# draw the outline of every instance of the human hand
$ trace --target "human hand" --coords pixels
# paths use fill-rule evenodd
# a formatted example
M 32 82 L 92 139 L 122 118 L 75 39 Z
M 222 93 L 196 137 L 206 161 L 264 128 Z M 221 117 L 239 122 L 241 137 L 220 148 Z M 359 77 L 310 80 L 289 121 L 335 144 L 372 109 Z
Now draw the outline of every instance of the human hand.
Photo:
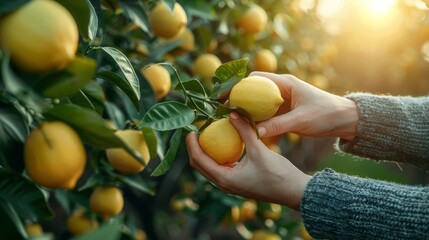
M 348 140 L 353 140 L 355 134 L 358 118 L 358 114 L 356 105 L 352 100 L 329 93 L 315 87 L 291 75 L 281 75 L 263 72 L 252 72 L 250 76 L 254 75 L 267 77 L 277 84 L 280 89 L 284 102 L 275 116 L 265 121 L 258 123 L 257 126 L 260 136 L 265 137 L 279 135 L 286 132 L 292 132 L 303 136 L 320 137 L 329 136 L 342 138 Z
M 307 184 L 311 177 L 305 174 L 298 169 L 284 157 L 269 150 L 257 137 L 255 132 L 248 123 L 236 113 L 231 113 L 230 120 L 239 133 L 246 147 L 246 154 L 239 162 L 232 166 L 227 166 L 219 165 L 207 155 L 203 151 L 200 147 L 197 137 L 195 133 L 190 133 L 186 138 L 187 147 L 190 158 L 190 164 L 209 180 L 218 186 L 222 191 L 248 198 L 285 205 L 296 210 L 299 210 L 300 203 Z

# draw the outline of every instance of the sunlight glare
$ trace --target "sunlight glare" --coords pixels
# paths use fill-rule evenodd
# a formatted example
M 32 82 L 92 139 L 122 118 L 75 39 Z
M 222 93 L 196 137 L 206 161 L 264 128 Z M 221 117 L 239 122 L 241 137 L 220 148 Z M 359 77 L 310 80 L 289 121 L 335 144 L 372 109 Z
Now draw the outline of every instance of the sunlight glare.
M 370 14 L 374 16 L 377 16 L 382 15 L 387 13 L 392 9 L 396 2 L 396 0 L 363 0 L 365 1 L 361 1 L 361 4 L 366 7 Z

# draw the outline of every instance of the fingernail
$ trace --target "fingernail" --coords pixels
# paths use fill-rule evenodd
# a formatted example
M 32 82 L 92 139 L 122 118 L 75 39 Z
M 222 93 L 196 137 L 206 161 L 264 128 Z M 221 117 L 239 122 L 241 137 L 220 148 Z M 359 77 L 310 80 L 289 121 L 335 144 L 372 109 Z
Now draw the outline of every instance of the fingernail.
M 266 135 L 267 131 L 265 127 L 260 127 L 259 129 L 258 127 L 258 132 L 260 137 L 262 137 Z
M 238 119 L 239 117 L 239 115 L 235 112 L 231 112 L 230 114 L 230 118 L 234 119 Z

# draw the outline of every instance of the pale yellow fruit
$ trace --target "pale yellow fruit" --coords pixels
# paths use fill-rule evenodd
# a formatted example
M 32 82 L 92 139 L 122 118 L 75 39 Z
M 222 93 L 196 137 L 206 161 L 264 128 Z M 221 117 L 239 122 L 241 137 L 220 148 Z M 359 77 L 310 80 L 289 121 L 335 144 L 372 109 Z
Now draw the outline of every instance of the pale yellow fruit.
M 213 76 L 214 76 L 217 69 L 222 63 L 220 59 L 215 55 L 211 54 L 204 54 L 202 55 L 201 55 L 194 61 L 193 66 L 193 70 L 194 74 L 200 77 L 205 83 L 209 83 L 212 77 Z
M 244 149 L 244 145 L 242 140 L 239 134 L 232 124 L 230 123 L 229 119 L 224 118 L 219 120 L 212 123 L 206 128 L 202 132 L 199 137 L 199 143 L 203 151 L 215 161 L 219 164 L 223 165 L 224 164 L 228 165 L 237 162 L 240 158 L 242 154 Z
M 282 213 L 282 209 L 281 205 L 272 203 L 270 203 L 269 208 L 264 210 L 263 214 L 264 218 L 273 220 L 274 221 L 280 219 Z
M 147 240 L 147 236 L 144 230 L 140 229 L 138 229 L 135 234 L 134 239 L 137 240 Z
M 290 132 L 287 134 L 287 138 L 290 143 L 295 144 L 299 142 L 301 137 L 298 135 Z
M 276 113 L 280 106 L 284 101 L 281 95 L 281 93 L 278 87 L 274 82 L 267 78 L 260 76 L 251 76 L 243 79 L 232 88 L 229 98 L 230 102 L 230 106 L 237 106 L 242 108 L 249 112 L 255 121 L 263 121 L 268 119 L 272 117 Z
M 97 229 L 99 225 L 96 219 L 92 219 L 87 216 L 82 210 L 77 210 L 72 213 L 67 219 L 66 223 L 67 229 L 72 235 L 80 235 L 87 232 Z
M 136 173 L 141 172 L 144 168 L 143 164 L 123 149 L 121 148 L 112 148 L 106 150 L 107 157 L 109 161 L 113 168 L 124 174 Z M 142 131 L 138 130 L 119 130 L 115 132 L 118 137 L 141 155 L 146 164 L 149 162 L 150 158 L 149 150 Z
M 247 34 L 256 34 L 262 32 L 266 27 L 268 21 L 268 17 L 266 11 L 258 5 L 254 5 L 245 11 L 236 24 L 237 27 Z
M 233 222 L 236 223 L 252 220 L 256 218 L 257 206 L 256 202 L 253 200 L 246 200 L 239 206 L 234 206 L 231 210 L 231 214 Z
M 30 237 L 34 237 L 38 236 L 43 235 L 43 230 L 41 225 L 37 223 L 29 223 L 25 225 L 25 229 L 28 236 Z
M 163 67 L 159 65 L 154 64 L 147 67 L 141 69 L 141 71 L 142 75 L 146 78 L 154 91 L 158 100 L 162 99 L 163 98 L 169 93 L 171 86 L 171 78 L 169 72 Z
M 10 52 L 12 60 L 19 68 L 25 71 L 37 73 L 64 69 L 74 59 L 78 44 L 78 31 L 77 26 L 71 14 L 60 4 L 51 0 L 32 0 L 17 10 L 3 17 L 0 21 L 0 46 Z
M 277 59 L 273 52 L 267 49 L 264 49 L 257 52 L 254 58 L 253 65 L 254 70 L 258 71 L 271 72 L 276 72 L 277 70 L 278 64 Z
M 281 240 L 282 238 L 278 234 L 270 232 L 263 230 L 257 230 L 253 232 L 251 240 Z
M 41 124 L 39 128 L 33 130 L 26 140 L 24 147 L 25 166 L 28 174 L 33 181 L 47 188 L 56 188 L 73 189 L 84 170 L 86 163 L 86 153 L 82 142 L 75 130 L 63 122 L 45 122 Z
M 194 35 L 190 29 L 189 28 L 185 28 L 185 30 L 176 36 L 171 39 L 170 39 L 166 42 L 179 41 L 182 43 L 179 46 L 179 48 L 185 51 L 193 51 L 195 48 L 195 40 Z
M 159 2 L 152 11 L 150 15 L 149 20 L 152 29 L 156 35 L 160 37 L 169 39 L 174 37 L 184 31 L 187 23 L 187 17 L 186 13 L 182 7 L 179 3 L 175 3 L 173 10 L 172 12 L 165 2 L 159 0 Z
M 90 207 L 92 211 L 96 213 L 105 218 L 108 218 L 118 214 L 122 211 L 124 204 L 124 199 L 122 193 L 118 188 L 114 187 L 106 187 L 100 186 L 95 188 L 95 189 L 91 195 L 90 200 Z

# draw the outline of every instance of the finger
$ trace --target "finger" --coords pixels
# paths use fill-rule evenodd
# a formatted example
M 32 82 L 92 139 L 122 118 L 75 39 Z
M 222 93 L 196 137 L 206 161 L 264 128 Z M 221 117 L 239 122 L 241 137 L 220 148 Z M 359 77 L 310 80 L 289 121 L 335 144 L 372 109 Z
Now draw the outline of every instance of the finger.
M 292 112 L 287 113 L 277 116 L 275 116 L 265 121 L 258 123 L 256 126 L 258 130 L 260 138 L 261 137 L 267 137 L 279 135 L 288 132 L 295 132 L 299 126 L 300 121 L 298 120 L 297 119 L 297 115 L 296 115 L 293 110 Z
M 219 178 L 220 179 L 228 172 L 229 167 L 222 166 L 217 164 L 214 160 L 204 153 L 199 144 L 196 134 L 193 132 L 186 137 L 186 144 L 188 152 L 192 162 L 191 165 L 196 168 L 206 177 L 213 182 L 217 183 Z
M 239 133 L 243 141 L 247 148 L 250 148 L 258 146 L 259 142 L 258 138 L 255 131 L 245 119 L 241 117 L 238 113 L 234 112 L 233 111 L 230 115 L 230 121 L 234 126 Z

